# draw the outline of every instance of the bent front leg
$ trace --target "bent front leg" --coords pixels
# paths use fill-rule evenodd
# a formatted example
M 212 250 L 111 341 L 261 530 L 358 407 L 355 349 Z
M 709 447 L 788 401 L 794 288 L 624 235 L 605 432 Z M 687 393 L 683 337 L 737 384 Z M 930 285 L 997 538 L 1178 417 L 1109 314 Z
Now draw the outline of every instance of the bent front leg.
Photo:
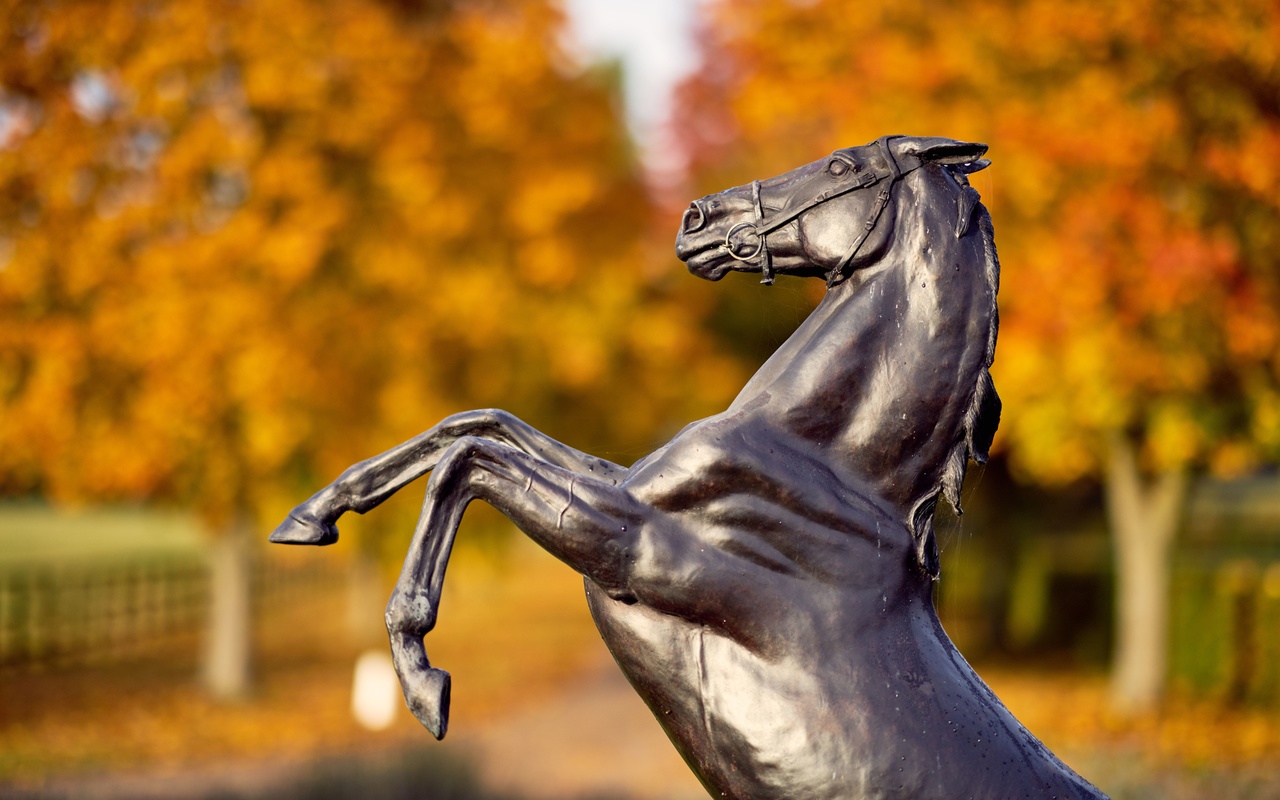
M 466 437 L 455 442 L 439 460 L 429 482 L 421 516 L 385 616 L 394 662 L 410 710 L 439 739 L 447 729 L 449 682 L 448 674 L 430 665 L 421 638 L 435 626 L 450 551 L 465 508 L 474 499 L 483 499 L 500 510 L 541 546 L 616 596 L 625 596 L 630 544 L 650 509 L 613 484 L 541 460 L 522 451 L 485 439 Z
M 450 445 L 464 437 L 477 437 L 500 443 L 532 455 L 549 464 L 616 484 L 626 475 L 626 468 L 569 447 L 546 435 L 509 413 L 494 409 L 459 412 L 418 436 L 381 454 L 350 467 L 337 479 L 295 508 L 269 538 L 274 543 L 325 545 L 334 543 L 338 537 L 336 522 L 343 513 L 354 511 L 362 514 L 380 504 L 408 484 L 435 468 L 442 454 Z

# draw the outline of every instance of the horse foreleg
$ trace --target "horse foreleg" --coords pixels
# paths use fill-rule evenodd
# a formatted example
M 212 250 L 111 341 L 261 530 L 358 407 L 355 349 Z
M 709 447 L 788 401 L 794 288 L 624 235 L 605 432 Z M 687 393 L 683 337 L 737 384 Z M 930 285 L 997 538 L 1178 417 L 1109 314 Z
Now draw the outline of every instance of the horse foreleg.
M 574 472 L 595 476 L 615 484 L 626 474 L 626 468 L 579 451 L 555 440 L 507 412 L 493 409 L 457 413 L 416 437 L 381 454 L 350 467 L 337 479 L 295 508 L 272 534 L 270 540 L 275 543 L 325 545 L 334 543 L 338 537 L 336 522 L 343 513 L 354 511 L 362 514 L 380 504 L 409 483 L 434 469 L 443 451 L 462 437 L 478 437 L 501 443 L 535 456 L 548 463 Z
M 421 638 L 435 625 L 449 554 L 465 508 L 474 499 L 484 500 L 500 510 L 540 545 L 616 597 L 626 595 L 629 545 L 644 519 L 647 508 L 613 484 L 539 459 L 525 452 L 481 438 L 467 437 L 457 440 L 437 462 L 427 488 L 423 511 L 385 615 L 394 661 L 409 708 L 432 734 L 441 739 L 447 728 L 450 680 L 448 674 L 430 666 Z

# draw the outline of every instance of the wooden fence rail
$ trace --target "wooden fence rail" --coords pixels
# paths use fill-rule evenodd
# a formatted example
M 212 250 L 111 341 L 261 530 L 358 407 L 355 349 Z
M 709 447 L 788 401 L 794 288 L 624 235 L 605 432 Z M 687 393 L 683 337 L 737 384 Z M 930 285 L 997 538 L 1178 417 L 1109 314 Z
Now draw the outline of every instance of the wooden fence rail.
M 197 641 L 209 616 L 210 593 L 208 564 L 198 553 L 157 559 L 74 565 L 28 565 L 0 569 L 0 670 L 50 668 L 130 659 L 181 641 Z M 308 602 L 320 593 L 332 591 L 343 579 L 335 565 L 320 563 L 299 567 L 259 558 L 254 567 L 255 609 Z

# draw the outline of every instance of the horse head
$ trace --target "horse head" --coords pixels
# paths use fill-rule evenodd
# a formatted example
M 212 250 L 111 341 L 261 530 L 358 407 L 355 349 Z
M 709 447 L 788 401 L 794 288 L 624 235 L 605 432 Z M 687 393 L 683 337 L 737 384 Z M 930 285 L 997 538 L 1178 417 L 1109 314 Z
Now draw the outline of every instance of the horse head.
M 893 186 L 904 176 L 927 163 L 942 163 L 961 173 L 978 171 L 989 163 L 980 159 L 987 145 L 936 137 L 888 136 L 864 146 L 839 149 L 826 157 L 767 180 L 733 188 L 695 200 L 685 212 L 676 242 L 677 255 L 694 275 L 716 281 L 731 271 L 761 272 L 763 284 L 772 283 L 773 275 L 826 276 L 829 287 L 843 280 L 851 271 L 880 258 L 893 238 L 895 213 L 890 202 Z

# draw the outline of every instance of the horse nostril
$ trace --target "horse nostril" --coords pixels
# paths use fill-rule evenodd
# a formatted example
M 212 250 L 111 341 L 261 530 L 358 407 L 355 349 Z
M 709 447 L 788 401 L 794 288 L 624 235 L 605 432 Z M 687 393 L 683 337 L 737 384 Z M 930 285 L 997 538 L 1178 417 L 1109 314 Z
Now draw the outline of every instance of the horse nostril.
M 686 234 L 695 232 L 705 226 L 707 219 L 705 214 L 697 201 L 694 201 L 684 213 L 682 221 L 682 232 Z

